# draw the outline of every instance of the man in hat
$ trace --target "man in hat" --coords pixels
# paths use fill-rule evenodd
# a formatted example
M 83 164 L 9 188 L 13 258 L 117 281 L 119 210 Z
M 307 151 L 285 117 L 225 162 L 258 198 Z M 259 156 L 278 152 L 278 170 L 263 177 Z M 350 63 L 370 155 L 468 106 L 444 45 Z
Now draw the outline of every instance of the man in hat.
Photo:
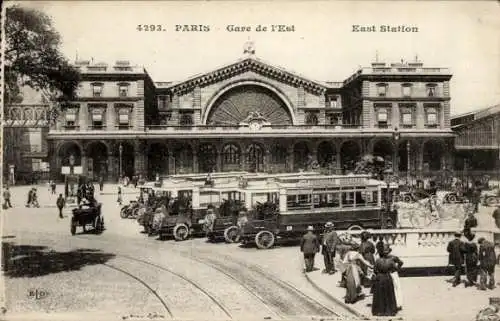
M 303 237 L 301 241 L 300 248 L 304 256 L 305 264 L 306 268 L 306 272 L 309 272 L 313 271 L 315 254 L 319 252 L 320 243 L 317 237 L 313 232 L 314 230 L 313 226 L 308 226 L 307 232 Z
M 462 251 L 464 254 L 464 258 L 466 271 L 467 281 L 465 284 L 465 287 L 473 286 L 477 283 L 478 269 L 478 249 L 477 244 L 473 242 L 475 235 L 471 233 L 466 235 L 467 241 L 462 244 Z
M 461 232 L 457 232 L 454 234 L 455 238 L 448 243 L 447 250 L 449 254 L 449 260 L 448 264 L 452 266 L 454 270 L 453 287 L 455 287 L 461 283 L 461 274 L 462 268 L 464 261 L 462 250 L 463 246 L 463 242 L 461 240 Z
M 469 212 L 468 215 L 468 216 L 464 222 L 464 236 L 467 238 L 472 234 L 471 229 L 476 227 L 478 226 L 478 222 L 473 212 Z
M 323 272 L 331 274 L 335 273 L 335 264 L 334 260 L 336 255 L 336 248 L 339 243 L 339 238 L 334 228 L 334 224 L 331 222 L 327 222 L 325 225 L 325 233 L 323 239 L 322 252 L 324 259 L 325 268 Z
M 482 237 L 478 239 L 479 249 L 479 257 L 480 277 L 480 281 L 479 290 L 486 290 L 487 286 L 486 287 L 487 280 L 489 277 L 488 287 L 493 290 L 495 286 L 495 280 L 494 276 L 495 272 L 496 257 L 495 253 L 494 244 L 488 241 Z

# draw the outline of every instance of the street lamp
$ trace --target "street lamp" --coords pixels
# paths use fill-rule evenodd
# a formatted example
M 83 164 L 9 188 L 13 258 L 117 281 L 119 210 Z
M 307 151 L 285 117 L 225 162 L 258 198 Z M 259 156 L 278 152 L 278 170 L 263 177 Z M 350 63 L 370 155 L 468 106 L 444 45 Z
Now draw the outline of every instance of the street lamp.
M 121 143 L 119 145 L 119 180 L 121 179 L 122 175 L 122 161 L 123 147 Z
M 409 187 L 410 183 L 410 168 L 411 164 L 410 159 L 410 141 L 408 140 L 406 145 L 407 157 L 407 184 Z
M 392 135 L 395 151 L 393 155 L 393 172 L 397 174 L 397 170 L 395 166 L 397 166 L 397 159 L 399 152 L 398 154 L 399 149 L 398 142 L 400 138 L 400 134 L 397 127 L 395 127 L 393 132 Z

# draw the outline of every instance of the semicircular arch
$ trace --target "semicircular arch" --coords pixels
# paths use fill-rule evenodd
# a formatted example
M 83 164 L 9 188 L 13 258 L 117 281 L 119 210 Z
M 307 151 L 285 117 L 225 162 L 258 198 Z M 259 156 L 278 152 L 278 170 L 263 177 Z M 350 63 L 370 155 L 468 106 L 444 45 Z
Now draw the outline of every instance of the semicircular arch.
M 208 101 L 204 109 L 202 120 L 202 124 L 207 124 L 214 113 L 221 105 L 224 101 L 224 98 L 228 98 L 232 94 L 237 93 L 246 88 L 258 88 L 257 92 L 261 94 L 266 94 L 271 99 L 267 101 L 269 102 L 273 101 L 275 107 L 283 109 L 284 115 L 288 116 L 290 125 L 296 124 L 296 119 L 293 110 L 293 105 L 286 95 L 278 88 L 271 84 L 264 81 L 255 79 L 255 80 L 236 81 L 228 84 L 219 90 Z M 234 120 L 242 120 L 248 116 L 242 109 L 238 116 L 234 117 Z M 278 117 L 271 109 L 267 113 L 269 114 L 273 113 L 273 118 Z M 255 103 L 249 98 L 246 103 Z M 267 112 L 263 112 L 263 116 L 266 117 L 266 113 Z M 255 110 L 247 110 L 251 112 Z

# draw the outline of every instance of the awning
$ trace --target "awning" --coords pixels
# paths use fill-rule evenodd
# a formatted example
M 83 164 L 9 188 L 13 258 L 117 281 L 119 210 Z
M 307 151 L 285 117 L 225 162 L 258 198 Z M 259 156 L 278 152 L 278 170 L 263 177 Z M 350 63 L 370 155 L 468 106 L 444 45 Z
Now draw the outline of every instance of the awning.
M 380 110 L 377 115 L 379 117 L 377 117 L 379 122 L 386 122 L 388 117 L 387 112 L 386 110 Z
M 66 116 L 66 121 L 74 121 L 72 122 L 76 121 L 76 113 L 72 112 L 67 113 L 69 112 L 67 112 L 65 116 Z

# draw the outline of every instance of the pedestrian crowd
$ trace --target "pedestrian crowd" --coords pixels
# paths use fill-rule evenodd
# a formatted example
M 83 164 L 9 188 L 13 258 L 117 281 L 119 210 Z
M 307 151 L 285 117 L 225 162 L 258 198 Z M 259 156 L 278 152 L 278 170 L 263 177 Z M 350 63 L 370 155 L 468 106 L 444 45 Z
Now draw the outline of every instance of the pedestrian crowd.
M 338 235 L 332 222 L 326 222 L 324 234 L 321 240 L 314 232 L 314 228 L 310 225 L 301 241 L 300 248 L 304 257 L 306 273 L 314 270 L 315 254 L 322 252 L 325 268 L 322 272 L 328 274 L 341 273 L 340 287 L 346 288 L 345 303 L 352 304 L 364 298 L 362 288 L 369 288 L 372 295 L 372 315 L 377 316 L 395 316 L 403 307 L 402 295 L 398 273 L 403 265 L 402 259 L 392 254 L 392 250 L 388 244 L 383 242 L 382 238 L 371 235 L 369 231 L 363 231 L 359 242 L 349 234 Z
M 454 276 L 452 280 L 453 288 L 462 283 L 461 275 L 465 273 L 466 279 L 464 283 L 465 287 L 470 287 L 475 286 L 480 290 L 495 289 L 495 276 L 494 278 L 496 260 L 495 247 L 493 243 L 481 237 L 475 243 L 475 235 L 469 231 L 464 232 L 465 240 L 462 240 L 462 232 L 455 232 L 455 239 L 449 242 L 447 248 L 449 255 L 449 265 L 454 268 Z

